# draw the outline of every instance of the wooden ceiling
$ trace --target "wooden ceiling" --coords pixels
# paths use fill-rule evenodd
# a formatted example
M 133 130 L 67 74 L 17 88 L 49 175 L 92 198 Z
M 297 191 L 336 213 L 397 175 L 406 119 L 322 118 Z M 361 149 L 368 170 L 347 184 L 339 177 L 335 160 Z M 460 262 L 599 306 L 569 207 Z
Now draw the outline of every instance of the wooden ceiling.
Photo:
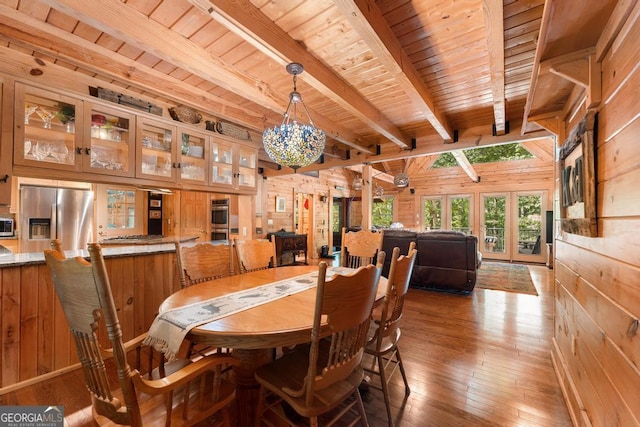
M 106 88 L 151 101 L 166 107 L 184 103 L 213 118 L 229 121 L 249 129 L 256 144 L 260 145 L 262 130 L 281 122 L 294 83 L 284 67 L 289 61 L 304 64 L 305 72 L 297 78 L 297 87 L 315 123 L 329 135 L 324 165 L 314 165 L 312 169 L 372 163 L 391 175 L 406 170 L 408 159 L 461 148 L 538 138 L 549 133 L 531 124 L 524 133 L 523 123 L 544 7 L 543 0 L 122 0 L 0 0 L 0 53 L 7 69 L 19 75 L 37 67 L 51 77 L 65 75 L 79 83 L 96 79 Z M 57 79 L 64 88 L 65 78 Z

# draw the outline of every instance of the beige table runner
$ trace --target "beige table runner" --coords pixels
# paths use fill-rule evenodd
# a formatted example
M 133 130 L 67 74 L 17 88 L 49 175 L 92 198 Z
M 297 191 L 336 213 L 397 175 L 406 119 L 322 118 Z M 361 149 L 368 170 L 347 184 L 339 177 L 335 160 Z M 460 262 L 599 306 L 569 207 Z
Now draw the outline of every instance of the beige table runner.
M 160 314 L 156 317 L 149 330 L 144 344 L 153 346 L 157 350 L 163 352 L 168 361 L 175 359 L 177 353 L 186 335 L 192 328 L 253 307 L 290 295 L 309 289 L 317 285 L 318 271 L 309 273 L 260 286 L 224 295 L 204 301 L 169 310 Z M 339 267 L 327 267 L 327 279 L 336 274 L 350 274 L 354 269 Z

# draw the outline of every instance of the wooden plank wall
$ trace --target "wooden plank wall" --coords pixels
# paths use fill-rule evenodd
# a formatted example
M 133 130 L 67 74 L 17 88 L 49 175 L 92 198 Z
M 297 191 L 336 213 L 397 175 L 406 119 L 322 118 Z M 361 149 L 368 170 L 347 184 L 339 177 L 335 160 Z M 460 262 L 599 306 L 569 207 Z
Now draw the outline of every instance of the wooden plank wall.
M 411 174 L 410 187 L 396 192 L 397 207 L 394 220 L 403 223 L 405 227 L 418 229 L 420 224 L 421 206 L 421 200 L 422 196 L 469 194 L 473 196 L 475 208 L 473 215 L 472 233 L 479 236 L 480 222 L 480 216 L 479 207 L 482 193 L 508 192 L 538 190 L 546 190 L 548 195 L 547 203 L 550 210 L 552 201 L 554 169 L 553 161 L 546 160 L 534 159 L 497 163 L 473 164 L 474 168 L 480 177 L 480 182 L 476 183 L 471 181 L 469 177 L 460 167 L 456 167 L 422 170 L 419 175 Z M 549 139 L 544 142 L 548 145 L 548 151 L 552 152 L 553 139 Z M 410 188 L 415 190 L 413 195 Z M 394 194 L 390 191 L 386 194 Z
M 294 198 L 296 193 L 304 193 L 312 196 L 314 213 L 313 246 L 308 248 L 308 257 L 318 258 L 321 246 L 329 244 L 329 238 L 328 227 L 333 197 L 352 197 L 351 182 L 347 180 L 352 176 L 336 170 L 322 170 L 318 178 L 300 174 L 294 174 L 269 178 L 261 184 L 267 186 L 264 191 L 263 210 L 263 236 L 255 236 L 256 238 L 263 237 L 268 233 L 284 229 L 288 231 L 294 231 Z M 275 212 L 275 197 L 285 197 L 285 212 Z M 320 196 L 326 196 L 326 201 L 321 201 Z M 270 219 L 273 224 L 268 224 Z
M 0 269 L 0 361 L 0 395 L 3 388 L 66 368 L 77 363 L 76 351 L 70 335 L 67 322 L 56 294 L 46 265 L 41 263 Z M 175 261 L 175 252 L 148 255 L 109 258 L 105 260 L 123 333 L 123 341 L 128 340 L 143 332 L 147 331 L 156 315 L 160 303 L 168 296 L 180 288 Z M 109 347 L 104 330 L 99 333 L 100 339 L 105 347 Z
M 640 146 L 638 139 L 640 128 L 638 88 L 640 84 L 640 50 L 636 49 L 640 36 L 640 6 L 636 6 L 602 61 L 602 103 L 599 108 L 596 161 L 598 237 L 592 238 L 565 233 L 555 242 L 556 316 L 553 355 L 555 366 L 576 426 L 603 425 L 640 426 L 640 338 L 638 334 L 640 313 L 640 195 Z M 573 122 L 568 123 L 565 129 L 568 133 L 585 111 L 581 111 Z

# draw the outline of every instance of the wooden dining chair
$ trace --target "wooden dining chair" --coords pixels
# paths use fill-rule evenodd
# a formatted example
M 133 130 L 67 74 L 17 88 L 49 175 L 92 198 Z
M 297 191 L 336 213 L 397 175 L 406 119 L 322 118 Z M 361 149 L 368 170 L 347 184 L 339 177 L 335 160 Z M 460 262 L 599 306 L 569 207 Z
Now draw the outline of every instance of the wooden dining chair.
M 191 425 L 205 420 L 213 422 L 212 416 L 218 417 L 223 424 L 229 425 L 228 407 L 235 397 L 235 388 L 229 381 L 218 375 L 223 364 L 237 365 L 239 361 L 229 356 L 209 356 L 192 363 L 188 360 L 172 365 L 164 374 L 155 368 L 144 375 L 139 370 L 131 368 L 128 362 L 128 352 L 142 344 L 146 333 L 123 344 L 121 330 L 100 245 L 91 242 L 88 246 L 90 262 L 80 257 L 67 258 L 57 250 L 45 250 L 43 255 L 75 342 L 78 357 L 84 373 L 87 391 L 91 394 L 93 419 L 100 425 L 165 426 Z M 100 345 L 97 330 L 105 330 L 111 347 L 106 349 Z M 115 371 L 105 361 L 112 359 Z M 119 390 L 113 390 L 113 384 L 119 384 Z
M 224 277 L 227 277 L 233 274 L 231 256 L 231 245 L 225 244 L 213 245 L 207 242 L 185 245 L 179 242 L 175 242 L 177 265 L 181 287 L 184 288 L 196 284 L 214 280 Z M 191 358 L 216 353 L 230 353 L 231 349 L 223 349 L 195 343 L 189 340 L 187 355 Z
M 341 420 L 353 425 L 358 421 L 363 425 L 368 425 L 358 386 L 364 377 L 361 362 L 370 324 L 371 313 L 382 268 L 383 262 L 379 261 L 377 265 L 366 265 L 350 274 L 344 275 L 337 274 L 330 278 L 326 278 L 327 263 L 319 263 L 316 304 L 310 344 L 297 346 L 274 361 L 262 366 L 256 370 L 255 378 L 260 385 L 259 401 L 257 411 L 257 424 L 278 425 L 275 416 L 289 425 L 295 425 L 287 416 L 282 406 L 283 402 L 300 416 L 309 418 L 310 426 L 330 426 Z M 385 259 L 381 251 L 379 259 Z M 341 417 L 352 418 L 347 420 Z
M 189 245 L 185 245 L 179 242 L 175 242 L 176 253 L 176 257 L 180 282 L 182 288 L 196 284 L 232 275 L 231 249 L 231 245 L 227 244 L 214 245 L 206 242 Z
M 266 269 L 271 267 L 276 268 L 277 264 L 276 259 L 275 240 L 258 239 L 248 240 L 233 239 L 236 252 L 240 274 L 243 274 L 248 272 Z
M 379 382 L 367 381 L 369 386 L 382 390 L 387 412 L 389 426 L 393 425 L 388 384 L 396 370 L 400 370 L 405 386 L 405 396 L 410 393 L 410 389 L 398 346 L 401 333 L 400 326 L 405 298 L 407 293 L 413 268 L 417 254 L 415 242 L 411 242 L 409 247 L 408 254 L 401 256 L 399 246 L 393 249 L 386 291 L 380 315 L 374 314 L 373 324 L 369 334 L 369 339 L 365 348 L 365 358 L 363 365 L 367 377 L 376 376 Z
M 362 230 L 348 232 L 345 226 L 342 228 L 341 249 L 341 266 L 345 267 L 356 268 L 363 265 L 371 264 L 376 262 L 376 254 L 382 250 L 383 231 L 376 231 Z

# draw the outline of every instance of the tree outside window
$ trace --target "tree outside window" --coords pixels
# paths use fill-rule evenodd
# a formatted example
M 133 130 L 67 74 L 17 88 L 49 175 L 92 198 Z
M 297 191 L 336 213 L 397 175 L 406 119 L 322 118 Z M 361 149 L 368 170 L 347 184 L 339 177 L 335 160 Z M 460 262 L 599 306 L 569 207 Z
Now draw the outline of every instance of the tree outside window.
M 393 221 L 393 197 L 383 197 L 381 201 L 376 201 L 372 206 L 372 223 L 374 227 L 379 228 L 388 228 Z
M 430 199 L 424 199 L 424 220 L 423 222 L 425 230 L 440 230 L 442 227 L 442 202 L 440 198 L 434 198 Z
M 135 190 L 107 189 L 107 229 L 131 229 L 135 228 Z

